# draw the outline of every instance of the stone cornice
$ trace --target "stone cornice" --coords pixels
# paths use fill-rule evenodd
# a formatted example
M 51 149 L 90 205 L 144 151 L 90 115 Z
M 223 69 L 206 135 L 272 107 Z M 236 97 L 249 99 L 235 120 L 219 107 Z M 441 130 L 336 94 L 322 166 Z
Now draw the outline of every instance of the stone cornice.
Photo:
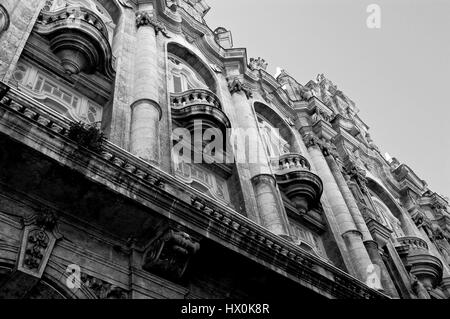
M 106 169 L 123 171 L 122 178 L 128 176 L 138 187 L 133 188 L 133 194 L 129 195 L 129 190 L 120 190 L 125 186 L 119 181 L 108 180 L 107 187 L 115 187 L 115 191 L 147 204 L 151 208 L 150 202 L 159 205 L 171 203 L 169 207 L 158 209 L 159 213 L 174 220 L 189 224 L 194 231 L 203 234 L 205 229 L 209 229 L 209 237 L 231 249 L 284 274 L 291 279 L 303 284 L 315 286 L 326 294 L 339 298 L 386 298 L 386 296 L 369 288 L 364 284 L 344 272 L 276 235 L 209 197 L 188 186 L 170 175 L 137 158 L 107 141 L 102 156 L 86 150 L 89 161 L 77 161 L 74 169 L 83 164 L 81 169 L 87 178 L 94 177 L 97 183 L 102 183 L 113 176 L 105 175 Z M 47 146 L 46 155 L 56 160 L 69 149 L 78 148 L 65 137 L 70 121 L 44 105 L 11 88 L 0 107 L 3 113 L 0 128 L 2 132 L 14 130 L 13 138 L 26 143 L 31 147 L 36 143 Z M 14 127 L 6 121 L 15 118 Z M 64 147 L 49 146 L 56 143 L 64 144 Z M 48 140 L 46 133 L 52 134 L 54 139 Z M 67 159 L 66 166 L 75 159 Z M 25 133 L 21 126 L 28 128 Z

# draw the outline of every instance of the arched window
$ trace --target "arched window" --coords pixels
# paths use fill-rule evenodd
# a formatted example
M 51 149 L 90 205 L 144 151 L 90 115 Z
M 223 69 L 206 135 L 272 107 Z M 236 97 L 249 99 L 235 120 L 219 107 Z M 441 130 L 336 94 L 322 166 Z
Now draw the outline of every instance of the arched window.
M 372 200 L 374 204 L 377 211 L 378 216 L 380 216 L 380 220 L 382 224 L 393 231 L 393 235 L 398 238 L 399 237 L 404 237 L 405 235 L 403 231 L 401 226 L 401 222 L 393 215 L 389 209 L 381 200 L 374 196 L 372 196 Z
M 169 53 L 169 91 L 172 93 L 180 93 L 188 90 L 195 89 L 208 89 L 206 83 L 202 77 L 184 61 L 178 57 L 177 57 Z
M 258 122 L 260 129 L 260 134 L 267 152 L 268 156 L 272 158 L 280 156 L 284 154 L 289 153 L 290 146 L 287 141 L 282 138 L 278 129 L 271 125 L 265 118 L 258 114 Z

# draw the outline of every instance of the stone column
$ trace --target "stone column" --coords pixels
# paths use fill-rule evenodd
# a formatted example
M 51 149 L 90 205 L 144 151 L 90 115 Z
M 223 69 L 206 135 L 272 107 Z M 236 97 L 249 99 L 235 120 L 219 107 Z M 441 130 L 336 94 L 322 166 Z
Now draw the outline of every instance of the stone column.
M 270 231 L 278 235 L 289 238 L 289 224 L 285 209 L 281 199 L 281 195 L 276 185 L 276 180 L 269 165 L 269 161 L 263 147 L 263 143 L 260 137 L 257 121 L 249 99 L 252 95 L 251 91 L 236 78 L 229 86 L 230 91 L 234 107 L 238 110 L 237 124 L 234 128 L 239 147 L 245 149 L 239 149 L 236 153 L 236 164 L 244 167 L 249 173 L 255 195 L 259 222 Z M 248 144 L 244 141 L 248 138 Z
M 0 5 L 0 81 L 8 82 L 10 79 L 23 50 L 40 12 L 44 6 L 45 0 L 23 0 L 19 1 L 13 0 L 1 0 Z
M 335 216 L 339 230 L 347 248 L 355 269 L 356 275 L 361 281 L 365 282 L 367 278 L 367 274 L 368 266 L 372 264 L 371 260 L 363 243 L 362 236 L 355 223 L 344 199 L 322 151 L 323 150 L 328 151 L 322 147 L 323 143 L 314 136 L 308 135 L 306 144 L 313 162 L 323 183 L 324 191 Z
M 162 113 L 159 103 L 159 96 L 158 92 L 159 86 L 158 75 L 156 34 L 158 31 L 156 24 L 148 12 L 137 12 L 136 25 L 138 29 L 136 35 L 136 40 L 138 44 L 135 55 L 134 101 L 131 106 L 132 113 L 131 120 L 130 151 L 137 156 L 156 165 L 159 165 L 159 123 Z
M 379 266 L 380 270 L 380 279 L 382 286 L 390 296 L 398 298 L 399 297 L 398 293 L 378 250 L 378 243 L 373 239 L 371 234 L 357 205 L 356 201 L 348 185 L 334 156 L 338 154 L 331 154 L 331 156 L 327 156 L 326 159 L 346 204 L 356 226 L 357 230 L 361 233 L 363 242 L 369 256 L 373 264 Z

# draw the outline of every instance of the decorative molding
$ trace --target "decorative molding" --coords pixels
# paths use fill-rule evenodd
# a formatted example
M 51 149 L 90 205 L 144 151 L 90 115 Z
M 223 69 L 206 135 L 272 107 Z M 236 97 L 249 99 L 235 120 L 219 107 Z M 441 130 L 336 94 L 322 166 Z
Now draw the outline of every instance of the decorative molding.
M 170 37 L 165 25 L 157 20 L 157 19 L 153 17 L 151 13 L 147 11 L 138 11 L 140 12 L 136 12 L 136 27 L 139 28 L 145 26 L 151 26 L 154 28 L 156 36 L 160 31 L 165 37 L 170 38 Z
M 193 223 L 202 227 L 212 226 L 209 230 L 210 238 L 220 243 L 225 242 L 229 245 L 235 247 L 236 251 L 254 256 L 255 261 L 269 265 L 275 270 L 292 277 L 297 281 L 314 288 L 320 293 L 337 298 L 352 298 L 383 299 L 387 296 L 368 287 L 343 271 L 329 263 L 303 250 L 277 235 L 254 223 L 235 211 L 218 203 L 207 196 L 186 185 L 169 174 L 159 170 L 106 140 L 105 150 L 102 154 L 101 158 L 94 153 L 90 154 L 90 163 L 94 163 L 114 169 L 113 164 L 125 173 L 125 165 L 129 163 L 132 168 L 129 177 L 137 183 L 135 192 L 126 195 L 138 199 L 146 198 L 145 201 L 160 200 L 166 200 L 171 202 L 175 199 L 178 203 L 170 213 L 188 223 Z M 64 135 L 65 130 L 69 127 L 69 120 L 43 104 L 36 101 L 11 87 L 5 98 L 9 103 L 0 103 L 0 108 L 5 111 L 5 115 L 0 119 L 7 127 L 20 135 L 19 127 L 26 125 L 33 125 L 37 130 L 27 131 L 27 136 L 18 137 L 26 140 L 35 138 L 37 142 L 42 141 L 37 134 L 43 132 L 52 133 L 54 139 L 70 148 L 68 141 Z M 162 189 L 154 184 L 155 179 L 163 182 Z M 101 172 L 97 172 L 99 181 L 107 177 Z M 15 119 L 15 125 L 11 127 L 7 118 Z M 116 180 L 107 180 L 114 185 L 120 185 Z M 59 147 L 57 151 L 50 148 L 50 152 L 61 151 Z M 189 203 L 185 201 L 185 197 L 190 197 Z M 184 192 L 185 196 L 180 197 L 180 191 Z M 83 172 L 89 172 L 91 167 L 85 167 L 88 171 Z M 151 192 L 152 196 L 143 197 Z M 124 192 L 120 187 L 117 192 Z M 33 114 L 28 116 L 25 112 Z

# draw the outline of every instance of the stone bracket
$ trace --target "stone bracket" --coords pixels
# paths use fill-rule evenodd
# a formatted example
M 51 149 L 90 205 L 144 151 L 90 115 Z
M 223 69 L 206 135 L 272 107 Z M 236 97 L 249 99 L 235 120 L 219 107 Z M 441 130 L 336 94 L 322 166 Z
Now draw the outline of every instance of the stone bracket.
M 193 237 L 184 231 L 179 227 L 170 226 L 162 232 L 153 241 L 147 249 L 145 254 L 143 268 L 144 269 L 169 278 L 172 279 L 178 280 L 182 278 L 186 270 L 192 256 L 201 248 L 197 238 Z

